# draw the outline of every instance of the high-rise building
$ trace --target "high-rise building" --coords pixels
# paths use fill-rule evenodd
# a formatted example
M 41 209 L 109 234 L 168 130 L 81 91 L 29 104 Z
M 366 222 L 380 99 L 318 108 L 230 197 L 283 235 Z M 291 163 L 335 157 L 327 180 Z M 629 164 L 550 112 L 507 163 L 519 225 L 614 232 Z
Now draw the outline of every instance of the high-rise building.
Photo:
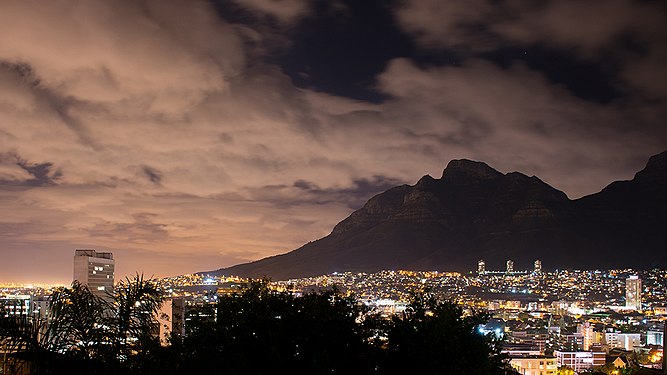
M 88 286 L 92 293 L 103 298 L 107 296 L 107 292 L 111 292 L 114 284 L 114 273 L 115 265 L 112 253 L 108 252 L 98 252 L 95 250 L 76 250 L 74 257 L 74 266 L 73 279 Z
M 485 261 L 483 260 L 479 260 L 478 263 L 478 270 L 477 268 L 478 274 L 484 274 L 486 270 L 485 267 Z
M 595 339 L 595 334 L 594 327 L 589 321 L 577 325 L 577 332 L 583 335 L 583 343 L 582 347 L 584 351 L 588 351 L 594 343 Z
M 635 275 L 630 275 L 626 280 L 626 308 L 633 309 L 639 311 L 642 309 L 641 290 L 642 286 L 641 279 Z
M 507 273 L 511 273 L 514 272 L 514 262 L 511 260 L 507 260 L 506 265 L 506 271 Z
M 534 273 L 541 273 L 542 269 L 542 265 L 541 260 L 535 260 L 534 265 Z

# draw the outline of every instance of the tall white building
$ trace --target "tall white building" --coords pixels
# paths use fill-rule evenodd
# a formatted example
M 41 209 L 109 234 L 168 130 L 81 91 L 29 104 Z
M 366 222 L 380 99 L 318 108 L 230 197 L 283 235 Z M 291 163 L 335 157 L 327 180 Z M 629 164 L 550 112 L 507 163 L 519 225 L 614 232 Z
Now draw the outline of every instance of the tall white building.
M 483 260 L 479 260 L 478 263 L 478 274 L 484 274 L 486 270 L 485 267 L 485 261 Z
M 511 260 L 507 260 L 506 265 L 506 271 L 507 273 L 511 273 L 514 272 L 514 262 Z
M 595 339 L 595 334 L 594 327 L 591 323 L 587 321 L 582 324 L 578 324 L 577 329 L 578 333 L 582 334 L 583 338 L 583 344 L 582 346 L 584 351 L 588 351 L 594 343 Z
M 95 250 L 76 250 L 74 255 L 73 280 L 77 281 L 88 286 L 92 293 L 103 298 L 107 296 L 107 292 L 111 292 L 114 284 L 114 274 L 115 264 L 113 258 L 113 254 L 109 252 L 98 252 Z
M 642 309 L 641 290 L 642 286 L 641 279 L 635 275 L 631 275 L 626 280 L 626 308 L 633 309 L 639 311 Z
M 535 260 L 534 263 L 534 273 L 541 273 L 542 269 L 542 264 L 541 260 Z

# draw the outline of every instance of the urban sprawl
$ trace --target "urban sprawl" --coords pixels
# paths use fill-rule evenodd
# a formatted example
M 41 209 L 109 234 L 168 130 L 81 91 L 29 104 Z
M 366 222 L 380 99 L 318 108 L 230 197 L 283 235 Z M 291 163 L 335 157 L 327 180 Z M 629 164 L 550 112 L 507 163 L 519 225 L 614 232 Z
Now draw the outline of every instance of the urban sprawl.
M 521 374 L 548 375 L 557 374 L 558 369 L 569 368 L 575 373 L 606 365 L 621 369 L 633 365 L 661 368 L 667 306 L 667 270 L 567 270 L 543 271 L 541 262 L 537 259 L 532 270 L 515 270 L 512 260 L 507 261 L 505 270 L 487 270 L 484 261 L 480 259 L 475 270 L 465 274 L 453 272 L 396 270 L 373 273 L 335 273 L 314 277 L 269 282 L 273 289 L 297 295 L 336 287 L 342 293 L 353 296 L 372 314 L 379 314 L 388 318 L 405 311 L 415 293 L 429 293 L 438 299 L 451 300 L 463 306 L 465 311 L 488 311 L 490 319 L 487 324 L 479 327 L 479 334 L 495 335 L 504 339 L 504 351 L 510 359 L 511 365 Z M 161 325 L 163 338 L 170 333 L 186 334 L 188 323 L 201 306 L 215 304 L 220 297 L 239 291 L 249 280 L 237 277 L 193 274 L 155 280 L 165 297 Z M 20 314 L 42 318 L 47 315 L 50 295 L 56 287 L 0 284 L 0 315 L 7 316 Z M 74 261 L 74 278 L 88 284 L 93 291 L 102 296 L 113 284 L 114 261 L 111 253 L 97 253 L 93 250 L 77 250 Z

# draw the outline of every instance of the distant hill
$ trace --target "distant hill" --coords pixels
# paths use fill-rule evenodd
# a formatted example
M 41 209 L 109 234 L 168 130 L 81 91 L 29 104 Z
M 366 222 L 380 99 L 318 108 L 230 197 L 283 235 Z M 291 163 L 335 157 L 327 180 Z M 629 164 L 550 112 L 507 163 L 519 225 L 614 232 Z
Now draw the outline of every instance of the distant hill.
M 616 181 L 598 193 L 574 200 L 535 177 L 515 172 L 504 174 L 481 162 L 466 160 L 451 160 L 439 180 L 425 175 L 414 186 L 404 185 L 395 187 L 373 197 L 364 206 L 336 225 L 330 235 L 287 253 L 206 273 L 254 277 L 268 276 L 275 280 L 319 275 L 338 271 L 373 272 L 385 269 L 463 271 L 475 269 L 478 259 L 485 259 L 488 269 L 503 269 L 506 259 L 514 260 L 516 269 L 531 269 L 534 259 L 541 259 L 545 269 L 566 268 L 591 269 L 617 267 L 649 268 L 667 266 L 667 151 L 650 158 L 645 168 L 630 181 Z

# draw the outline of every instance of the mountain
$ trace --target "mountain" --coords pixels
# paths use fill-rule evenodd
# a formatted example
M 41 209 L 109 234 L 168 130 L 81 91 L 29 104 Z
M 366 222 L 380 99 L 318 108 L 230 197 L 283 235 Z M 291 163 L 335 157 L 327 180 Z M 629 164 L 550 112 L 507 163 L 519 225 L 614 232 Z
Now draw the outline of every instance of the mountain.
M 589 269 L 617 267 L 648 268 L 667 264 L 667 152 L 651 157 L 644 169 L 631 180 L 614 182 L 598 193 L 574 200 L 535 177 L 515 172 L 502 174 L 481 161 L 452 160 L 438 180 L 425 175 L 414 186 L 404 185 L 395 187 L 373 197 L 364 206 L 336 225 L 330 235 L 287 253 L 206 273 L 256 277 L 267 276 L 276 280 L 320 275 L 336 271 L 373 272 L 385 269 L 463 271 L 475 269 L 478 259 L 485 259 L 488 269 L 503 269 L 506 259 L 514 260 L 516 269 L 530 269 L 534 260 L 539 258 L 546 269 L 565 268 Z

